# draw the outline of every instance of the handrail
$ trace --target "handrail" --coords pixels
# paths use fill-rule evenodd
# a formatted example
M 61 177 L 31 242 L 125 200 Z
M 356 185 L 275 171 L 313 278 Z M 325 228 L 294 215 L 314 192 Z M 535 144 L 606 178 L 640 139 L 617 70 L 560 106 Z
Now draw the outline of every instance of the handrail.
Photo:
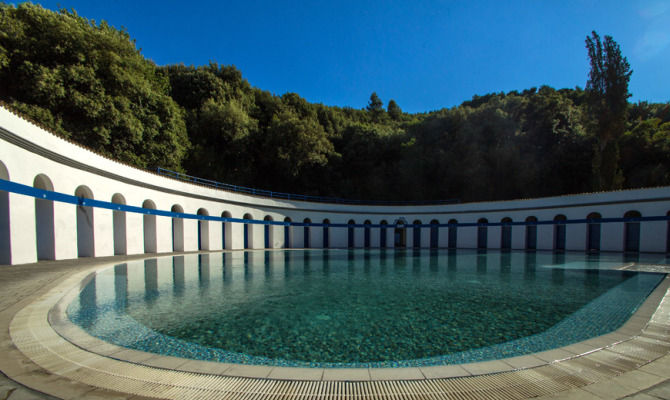
M 252 188 L 219 182 L 182 173 L 158 167 L 155 171 L 160 175 L 175 179 L 203 185 L 225 190 L 272 198 L 291 200 L 306 201 L 326 203 L 346 204 L 359 205 L 432 205 L 455 204 L 460 202 L 460 199 L 455 199 L 428 201 L 404 201 L 382 200 L 354 200 L 335 197 L 319 196 L 295 194 Z

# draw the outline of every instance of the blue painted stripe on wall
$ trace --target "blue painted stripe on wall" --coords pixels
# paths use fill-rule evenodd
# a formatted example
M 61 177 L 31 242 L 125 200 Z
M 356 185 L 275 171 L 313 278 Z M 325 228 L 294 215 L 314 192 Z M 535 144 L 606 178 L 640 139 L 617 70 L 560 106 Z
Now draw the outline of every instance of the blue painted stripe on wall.
M 40 189 L 6 180 L 0 179 L 0 190 L 27 196 L 77 205 L 94 207 L 112 210 L 187 219 L 204 220 L 223 222 L 268 225 L 291 226 L 302 227 L 307 226 L 311 227 L 358 228 L 379 228 L 383 227 L 392 228 L 401 225 L 391 224 L 386 225 L 378 224 L 356 224 L 334 223 L 329 224 L 317 223 L 254 220 L 226 217 L 209 216 L 150 209 L 98 200 L 84 198 L 57 192 Z M 539 221 L 499 222 L 477 223 L 479 222 L 448 224 L 400 224 L 406 228 L 455 227 L 506 226 L 546 225 L 569 224 L 631 222 L 658 221 L 670 221 L 670 216 L 642 216 L 644 217 L 622 218 L 581 219 L 563 220 L 557 221 L 551 220 Z

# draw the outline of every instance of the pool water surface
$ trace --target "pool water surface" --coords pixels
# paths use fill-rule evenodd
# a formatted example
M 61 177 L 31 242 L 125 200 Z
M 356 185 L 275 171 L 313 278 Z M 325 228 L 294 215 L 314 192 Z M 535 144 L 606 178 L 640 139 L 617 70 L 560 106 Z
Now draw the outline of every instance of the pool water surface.
M 121 346 L 166 355 L 203 360 L 262 365 L 316 367 L 394 367 L 454 364 L 516 356 L 561 347 L 613 331 L 625 323 L 665 275 L 612 269 L 630 262 L 622 256 L 571 254 L 429 250 L 414 251 L 372 250 L 281 250 L 174 256 L 125 263 L 97 272 L 67 309 L 68 318 L 92 335 Z M 665 263 L 664 257 L 641 258 L 640 262 Z

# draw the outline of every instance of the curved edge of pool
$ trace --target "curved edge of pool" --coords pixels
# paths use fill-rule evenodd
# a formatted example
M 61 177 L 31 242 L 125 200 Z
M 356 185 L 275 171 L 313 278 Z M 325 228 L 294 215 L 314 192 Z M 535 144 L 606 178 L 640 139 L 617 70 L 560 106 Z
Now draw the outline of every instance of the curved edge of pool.
M 670 275 L 666 276 L 625 324 L 614 332 L 567 346 L 539 353 L 496 360 L 454 365 L 398 368 L 304 368 L 219 363 L 164 356 L 120 347 L 93 337 L 69 321 L 65 314 L 65 308 L 89 277 L 114 263 L 96 266 L 72 275 L 41 295 L 15 314 L 9 326 L 10 339 L 22 354 L 50 373 L 92 386 L 135 395 L 166 398 L 197 398 L 209 393 L 255 393 L 262 397 L 284 396 L 288 393 L 326 397 L 332 396 L 333 391 L 350 393 L 352 397 L 365 393 L 398 396 L 422 393 L 443 394 L 451 393 L 512 391 L 515 398 L 535 397 L 577 388 L 635 371 L 657 359 L 670 359 Z

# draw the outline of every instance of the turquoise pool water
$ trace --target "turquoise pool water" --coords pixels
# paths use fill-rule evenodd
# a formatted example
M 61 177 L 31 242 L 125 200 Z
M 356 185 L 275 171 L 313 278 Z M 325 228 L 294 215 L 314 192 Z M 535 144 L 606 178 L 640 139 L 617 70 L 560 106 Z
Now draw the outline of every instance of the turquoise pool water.
M 615 330 L 623 324 L 665 275 L 612 270 L 632 261 L 621 256 L 509 252 L 444 251 L 316 250 L 258 251 L 159 258 L 123 264 L 98 272 L 66 310 L 70 319 L 94 336 L 122 346 L 167 355 L 206 360 L 252 364 L 322 367 L 390 367 L 452 364 L 521 355 L 563 346 Z M 665 263 L 664 257 L 642 256 L 640 262 Z

